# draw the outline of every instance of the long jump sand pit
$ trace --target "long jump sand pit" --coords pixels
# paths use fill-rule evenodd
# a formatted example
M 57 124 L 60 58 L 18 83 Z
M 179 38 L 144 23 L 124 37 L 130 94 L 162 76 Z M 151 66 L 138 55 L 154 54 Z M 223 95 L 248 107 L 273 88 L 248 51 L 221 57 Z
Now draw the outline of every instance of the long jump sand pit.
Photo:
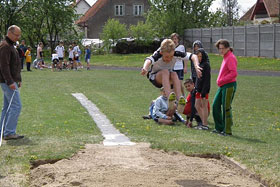
M 163 151 L 149 148 L 149 144 L 143 143 L 139 143 L 131 146 L 105 146 L 101 144 L 94 144 L 86 145 L 86 147 L 71 158 L 67 159 L 61 160 L 53 164 L 49 164 L 41 165 L 31 171 L 31 186 L 39 187 L 44 186 L 54 187 L 59 186 L 79 186 L 83 187 L 108 186 L 112 187 L 123 186 L 148 186 L 152 187 L 159 186 L 167 186 L 206 187 L 213 187 L 217 186 L 222 187 L 255 187 L 262 186 L 261 184 L 248 176 L 244 175 L 236 168 L 220 160 L 214 159 L 209 159 L 194 157 L 189 157 L 179 153 L 167 153 Z

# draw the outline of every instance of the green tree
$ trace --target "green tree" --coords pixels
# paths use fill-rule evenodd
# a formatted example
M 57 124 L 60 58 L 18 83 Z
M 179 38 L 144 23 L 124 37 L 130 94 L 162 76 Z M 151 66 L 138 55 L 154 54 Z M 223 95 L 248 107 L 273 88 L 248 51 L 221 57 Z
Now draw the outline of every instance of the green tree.
M 222 27 L 227 26 L 227 16 L 225 12 L 224 12 L 220 9 L 219 9 L 215 12 L 211 13 L 211 16 L 209 18 L 209 25 L 207 26 L 212 27 Z
M 128 31 L 127 33 L 126 25 L 125 24 L 121 24 L 118 20 L 114 19 L 108 19 L 104 26 L 103 30 L 101 34 L 101 39 L 103 40 L 106 47 L 109 51 L 111 49 L 112 45 L 114 45 L 117 41 L 118 40 L 127 36 L 128 36 Z
M 62 36 L 65 36 L 65 33 L 75 33 L 74 25 L 74 21 L 75 15 L 74 8 L 70 5 L 72 1 L 66 0 L 32 0 L 32 3 L 30 3 L 27 11 L 26 16 L 23 20 L 30 29 L 32 29 L 32 33 L 35 34 L 37 40 L 36 42 L 42 41 L 44 43 L 48 43 L 51 48 L 52 52 L 59 40 L 63 40 Z M 35 20 L 30 22 L 30 16 Z M 35 22 L 36 27 L 32 26 Z M 33 36 L 28 35 L 29 39 Z
M 38 43 L 42 41 L 44 45 L 48 44 L 50 45 L 52 52 L 58 40 L 63 40 L 67 38 L 79 39 L 81 38 L 77 31 L 79 29 L 75 28 L 74 22 L 76 18 L 74 7 L 70 4 L 74 2 L 71 0 L 0 0 L 0 6 L 1 10 L 0 19 L 0 32 L 1 36 L 5 35 L 6 30 L 10 25 L 15 24 L 21 27 L 22 31 L 22 39 L 25 39 L 29 45 L 34 46 Z
M 177 1 L 171 0 L 150 0 L 151 4 L 151 7 L 147 15 L 147 22 L 149 22 L 156 28 L 158 37 L 165 37 L 169 35 L 174 32 L 176 32 L 183 36 L 184 29 L 191 28 L 195 28 L 206 27 L 209 25 L 209 21 L 211 14 L 209 8 L 214 0 L 175 0 Z
M 145 23 L 141 21 L 136 25 L 131 25 L 129 29 L 130 33 L 131 36 L 136 39 L 136 42 L 141 43 L 149 43 L 153 41 L 155 39 L 156 35 L 154 31 L 153 26 L 149 23 Z
M 27 43 L 31 46 L 35 46 L 39 42 L 43 42 L 45 46 L 47 43 L 46 39 L 47 33 L 46 26 L 45 28 L 45 23 L 46 15 L 44 15 L 42 11 L 44 7 L 42 3 L 42 1 L 34 0 L 33 1 L 29 1 L 23 10 L 21 15 L 19 19 L 21 24 L 22 32 L 22 39 L 25 39 Z
M 0 0 L 0 11 L 1 9 L 0 18 L 0 40 L 2 36 L 6 35 L 6 32 L 9 26 L 14 25 L 19 25 L 20 27 L 20 23 L 19 19 L 23 9 L 29 1 L 27 0 L 26 1 L 22 0 Z

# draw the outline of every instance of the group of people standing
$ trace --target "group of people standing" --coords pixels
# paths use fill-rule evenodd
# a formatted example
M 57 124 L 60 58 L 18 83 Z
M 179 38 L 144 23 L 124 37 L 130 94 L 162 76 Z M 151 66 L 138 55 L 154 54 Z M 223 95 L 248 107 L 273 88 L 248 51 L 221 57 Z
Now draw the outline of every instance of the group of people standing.
M 56 52 L 50 57 L 52 58 L 51 65 L 52 70 L 72 69 L 76 70 L 82 68 L 83 68 L 81 61 L 80 62 L 81 51 L 79 47 L 74 41 L 72 45 L 69 45 L 68 49 L 65 50 L 63 41 L 59 42 L 54 51 Z M 33 61 L 33 67 L 37 69 L 50 68 L 50 67 L 45 64 L 43 50 L 44 46 L 42 42 L 39 42 L 36 51 L 36 59 L 32 61 L 32 49 L 30 46 L 26 46 L 24 40 L 22 40 L 20 45 L 17 41 L 16 44 L 16 48 L 18 52 L 21 64 L 21 69 L 24 69 L 24 62 L 26 63 L 26 67 L 27 71 L 32 71 L 31 66 Z M 85 53 L 85 61 L 87 64 L 87 70 L 91 69 L 90 68 L 90 61 L 91 53 L 90 46 L 86 46 Z M 68 58 L 67 59 L 66 54 L 68 54 Z
M 83 66 L 80 59 L 81 53 L 81 51 L 79 47 L 75 42 L 71 45 L 69 47 L 67 51 L 64 50 L 63 41 L 60 41 L 59 45 L 55 48 L 55 54 L 52 54 L 52 70 L 59 69 L 57 70 L 68 69 L 72 69 L 76 70 L 82 68 L 83 68 Z M 91 69 L 90 68 L 90 61 L 91 53 L 90 46 L 87 45 L 85 51 L 85 61 L 87 64 L 87 70 Z M 68 58 L 65 58 L 66 55 L 64 54 L 67 52 L 68 54 Z
M 173 33 L 170 38 L 163 40 L 159 49 L 151 56 L 146 58 L 145 62 L 141 71 L 141 75 L 146 75 L 149 80 L 155 87 L 160 88 L 161 94 L 150 106 L 150 118 L 154 119 L 156 122 L 169 125 L 178 120 L 184 123 L 189 127 L 192 127 L 192 121 L 196 118 L 197 124 L 196 129 L 209 130 L 208 117 L 210 113 L 209 95 L 211 83 L 211 71 L 209 58 L 200 41 L 193 42 L 193 53 L 185 52 L 184 46 L 179 44 L 179 34 Z M 237 61 L 232 49 L 228 41 L 224 39 L 219 39 L 215 45 L 220 53 L 224 57 L 217 80 L 218 89 L 213 102 L 212 106 L 215 129 L 211 132 L 226 136 L 233 134 L 231 128 L 233 124 L 232 117 L 231 105 L 236 89 L 237 65 Z M 187 61 L 190 61 L 191 69 L 191 78 L 187 79 L 183 82 L 184 76 L 187 72 Z M 185 121 L 177 112 L 185 114 L 187 118 Z M 184 87 L 189 93 L 187 99 L 185 99 Z
M 53 64 L 51 65 L 52 71 L 66 69 L 70 70 L 71 69 L 76 70 L 82 68 L 83 68 L 83 66 L 80 59 L 81 55 L 81 51 L 79 46 L 75 41 L 71 46 L 70 44 L 67 50 L 65 50 L 63 41 L 59 41 L 59 45 L 56 46 L 54 55 L 53 53 L 51 63 Z M 40 43 L 38 48 L 37 49 L 37 57 L 36 59 L 38 68 L 42 69 L 43 68 L 40 63 L 43 59 L 42 50 L 42 43 Z M 90 46 L 86 46 L 85 53 L 85 61 L 87 64 L 87 70 L 91 69 L 90 68 L 90 61 L 91 53 Z M 68 54 L 68 59 L 66 56 L 67 52 Z

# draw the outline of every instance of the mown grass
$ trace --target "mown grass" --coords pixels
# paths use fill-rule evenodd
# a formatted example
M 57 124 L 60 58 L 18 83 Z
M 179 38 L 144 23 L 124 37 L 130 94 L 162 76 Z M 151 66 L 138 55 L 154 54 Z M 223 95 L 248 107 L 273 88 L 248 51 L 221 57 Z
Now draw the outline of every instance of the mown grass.
M 151 54 L 133 54 L 127 55 L 113 54 L 110 54 L 106 55 L 102 55 L 92 56 L 91 63 L 94 65 L 115 66 L 136 67 L 142 67 L 144 62 L 144 59 Z M 280 71 L 280 60 L 278 59 L 265 58 L 251 57 L 237 57 L 238 61 L 238 69 L 243 70 L 267 71 Z M 219 55 L 213 54 L 209 54 L 209 56 L 211 63 L 211 67 L 214 71 L 214 69 L 218 70 L 220 67 L 222 61 L 222 57 Z
M 27 137 L 19 141 L 5 141 L 0 150 L 0 172 L 1 176 L 6 176 L 15 173 L 20 173 L 28 175 L 30 167 L 30 161 L 67 158 L 80 149 L 84 147 L 85 143 L 99 143 L 103 138 L 89 115 L 84 110 L 80 103 L 74 99 L 71 93 L 76 92 L 76 86 L 80 81 L 79 74 L 50 72 L 50 70 L 44 71 L 35 71 L 31 72 L 23 72 L 23 86 L 20 91 L 23 105 L 22 112 L 18 124 L 18 133 L 23 134 Z M 1 186 L 12 186 L 8 184 L 1 184 Z M 0 101 L 2 102 L 2 91 Z
M 15 141 L 6 141 L 0 149 L 0 175 L 0 187 L 2 178 L 17 172 L 28 176 L 30 165 L 30 161 L 35 160 L 55 159 L 68 158 L 82 148 L 87 143 L 99 143 L 103 139 L 95 124 L 86 111 L 71 94 L 77 92 L 82 93 L 95 103 L 119 130 L 136 142 L 150 142 L 153 148 L 157 148 L 169 151 L 180 151 L 187 155 L 198 154 L 223 154 L 231 157 L 245 165 L 251 170 L 272 183 L 280 185 L 280 151 L 279 147 L 280 135 L 280 116 L 279 112 L 280 100 L 280 77 L 239 76 L 237 91 L 233 105 L 234 126 L 233 131 L 234 137 L 223 137 L 204 131 L 189 129 L 179 123 L 175 126 L 166 126 L 158 125 L 151 120 L 143 120 L 141 116 L 147 114 L 149 103 L 159 95 L 159 91 L 153 87 L 145 77 L 141 76 L 138 71 L 96 70 L 92 70 L 53 72 L 47 70 L 28 72 L 23 72 L 23 86 L 21 90 L 23 109 L 19 120 L 18 133 L 26 135 L 23 140 Z M 215 82 L 217 75 L 213 73 L 211 85 L 210 102 L 212 102 L 217 87 Z M 112 59 L 119 63 L 125 56 L 97 56 L 104 59 L 103 64 Z M 132 62 L 137 61 L 140 55 L 128 56 Z M 210 127 L 213 128 L 213 117 L 209 116 Z M 2 103 L 2 91 L 0 97 L 0 103 Z M 97 57 L 92 57 L 93 64 Z

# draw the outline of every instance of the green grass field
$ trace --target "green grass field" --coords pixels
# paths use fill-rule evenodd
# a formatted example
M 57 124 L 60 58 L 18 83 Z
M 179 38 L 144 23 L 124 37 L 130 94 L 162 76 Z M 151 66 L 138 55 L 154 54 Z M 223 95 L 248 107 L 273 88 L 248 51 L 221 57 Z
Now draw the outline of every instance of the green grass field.
M 144 61 L 145 57 L 149 56 L 151 54 L 136 54 L 124 55 L 114 54 L 110 54 L 108 55 L 102 55 L 94 56 L 91 61 L 93 62 L 91 63 L 95 65 L 116 66 L 141 67 L 143 66 Z M 263 58 L 251 57 L 237 57 L 238 61 L 238 69 L 243 70 L 267 71 L 280 71 L 280 60 L 278 59 Z M 214 69 L 219 69 L 222 61 L 222 57 L 218 55 L 214 54 L 209 54 L 209 56 L 211 64 L 211 68 Z
M 179 123 L 175 126 L 164 126 L 155 124 L 152 120 L 143 120 L 141 116 L 147 114 L 149 103 L 159 95 L 159 91 L 153 87 L 151 83 L 137 71 L 99 70 L 92 70 L 53 72 L 49 70 L 35 70 L 31 72 L 23 72 L 23 85 L 21 92 L 23 107 L 18 126 L 18 133 L 26 135 L 23 140 L 15 141 L 7 141 L 0 148 L 0 185 L 3 177 L 17 173 L 24 174 L 28 179 L 30 161 L 39 160 L 67 158 L 74 154 L 87 143 L 100 143 L 103 139 L 95 124 L 86 111 L 71 94 L 76 93 L 82 93 L 98 106 L 102 111 L 120 131 L 136 142 L 150 142 L 153 148 L 157 148 L 169 151 L 180 151 L 187 155 L 204 154 L 222 154 L 233 158 L 248 167 L 250 171 L 254 172 L 272 184 L 280 185 L 280 151 L 279 147 L 280 137 L 280 115 L 279 111 L 280 101 L 280 77 L 239 76 L 237 92 L 233 105 L 234 126 L 233 131 L 234 137 L 222 137 L 208 132 L 189 129 Z M 141 66 L 146 55 L 109 55 L 92 58 L 93 64 L 104 65 L 130 66 L 134 61 L 136 67 Z M 217 75 L 213 73 L 211 85 L 210 102 L 211 104 L 217 87 L 215 82 Z M 211 129 L 213 129 L 213 119 L 210 114 L 209 121 Z M 220 63 L 212 60 L 213 66 Z M 0 92 L 0 103 L 2 103 L 2 92 Z M 27 181 L 24 186 L 29 186 Z M 275 61 L 273 65 L 280 62 Z

